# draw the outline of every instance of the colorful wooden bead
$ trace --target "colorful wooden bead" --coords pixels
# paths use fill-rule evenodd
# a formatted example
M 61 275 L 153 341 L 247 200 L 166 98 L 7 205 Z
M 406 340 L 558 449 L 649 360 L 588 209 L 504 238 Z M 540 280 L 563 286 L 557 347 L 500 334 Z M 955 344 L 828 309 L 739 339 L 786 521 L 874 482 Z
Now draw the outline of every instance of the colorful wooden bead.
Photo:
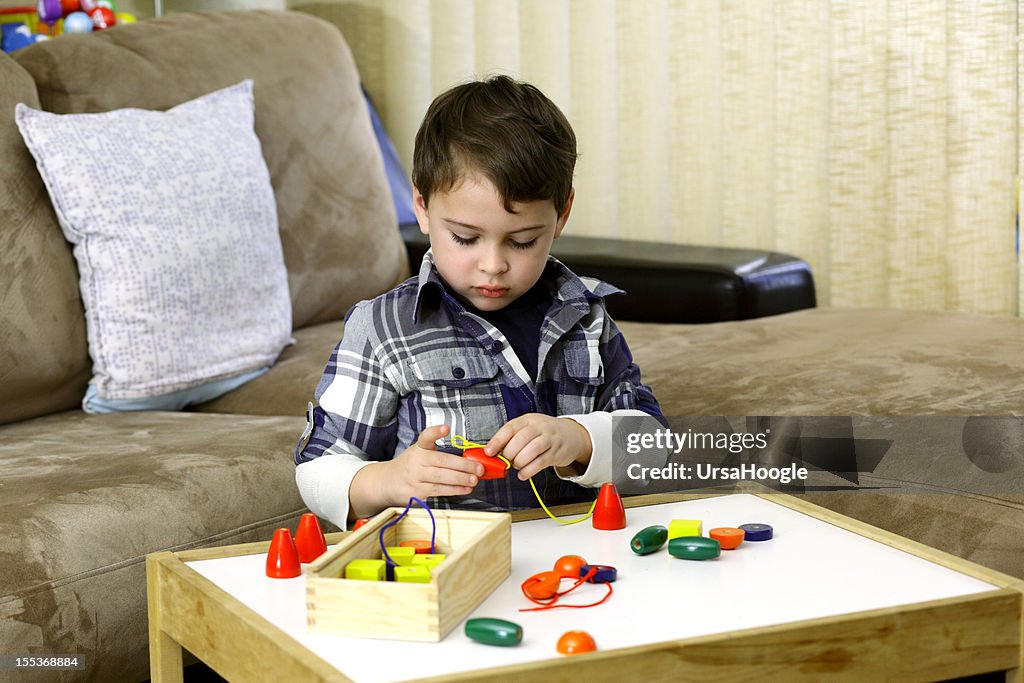
M 708 533 L 709 537 L 719 541 L 723 550 L 731 550 L 740 546 L 745 538 L 745 533 L 742 529 L 730 527 L 719 527 L 710 530 Z
M 431 578 L 431 573 L 428 567 L 420 565 L 412 565 L 410 566 L 399 566 L 394 568 L 394 577 L 396 582 L 413 583 L 429 583 Z
M 740 525 L 738 528 L 745 531 L 745 541 L 766 541 L 773 538 L 773 529 L 770 525 L 761 523 L 749 523 Z
M 638 532 L 632 539 L 630 543 L 631 550 L 638 555 L 644 555 L 652 553 L 658 550 L 665 544 L 668 539 L 668 531 L 665 526 L 656 525 L 647 527 Z
M 432 548 L 432 544 L 430 540 L 406 540 L 399 543 L 400 547 L 412 547 L 417 554 L 426 554 L 431 553 Z
M 556 648 L 559 653 L 567 655 L 573 655 L 596 651 L 596 644 L 592 636 L 584 631 L 568 631 L 561 636 L 557 643 Z
M 721 545 L 716 539 L 699 536 L 672 538 L 668 543 L 668 551 L 672 556 L 680 559 L 697 560 L 703 560 L 716 558 L 720 556 Z
M 445 560 L 446 554 L 416 554 L 413 559 L 412 566 L 424 566 L 431 570 Z
M 498 646 L 516 646 L 522 641 L 523 631 L 521 626 L 512 622 L 500 619 L 490 618 L 475 618 L 467 620 L 464 631 L 466 636 L 479 643 Z
M 559 558 L 554 564 L 553 571 L 561 577 L 574 579 L 581 576 L 580 568 L 586 564 L 586 560 L 578 555 L 567 555 Z
M 608 583 L 615 582 L 617 578 L 617 570 L 615 567 L 606 565 L 583 565 L 579 571 L 579 577 L 583 577 L 590 573 L 593 568 L 595 574 L 586 580 L 590 583 Z
M 484 474 L 478 479 L 483 480 L 501 479 L 505 477 L 507 468 L 504 461 L 494 456 L 488 456 L 484 450 L 480 448 L 468 448 L 463 453 L 463 457 L 480 463 L 484 466 Z
M 383 581 L 385 577 L 385 563 L 383 560 L 371 559 L 359 559 L 350 561 L 345 568 L 345 578 L 356 580 L 374 580 Z
M 411 565 L 416 554 L 416 550 L 412 547 L 390 546 L 386 548 L 388 557 L 398 566 L 407 566 Z
M 671 521 L 668 528 L 668 539 L 670 542 L 673 538 L 702 536 L 702 524 L 701 520 L 687 520 L 677 519 Z
M 558 574 L 552 571 L 546 571 L 534 575 L 525 580 L 522 585 L 522 591 L 529 596 L 537 600 L 547 600 L 555 596 L 559 589 L 561 578 Z

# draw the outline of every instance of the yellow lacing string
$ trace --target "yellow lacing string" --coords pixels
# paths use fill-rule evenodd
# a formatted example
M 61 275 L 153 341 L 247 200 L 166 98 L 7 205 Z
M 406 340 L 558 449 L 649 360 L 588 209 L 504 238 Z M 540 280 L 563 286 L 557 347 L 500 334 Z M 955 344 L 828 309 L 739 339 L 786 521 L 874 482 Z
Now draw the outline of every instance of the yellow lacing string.
M 573 520 L 564 520 L 556 516 L 547 508 L 538 491 L 531 476 L 528 481 L 541 507 L 550 518 L 560 524 L 567 525 L 575 524 L 587 520 L 592 514 L 596 505 L 596 498 L 589 510 L 585 515 Z M 472 448 L 484 449 L 487 444 L 481 444 L 470 441 L 459 435 L 452 435 L 451 441 L 453 446 L 462 451 Z M 500 454 L 493 456 L 499 458 L 506 466 L 506 473 L 511 467 L 510 461 Z

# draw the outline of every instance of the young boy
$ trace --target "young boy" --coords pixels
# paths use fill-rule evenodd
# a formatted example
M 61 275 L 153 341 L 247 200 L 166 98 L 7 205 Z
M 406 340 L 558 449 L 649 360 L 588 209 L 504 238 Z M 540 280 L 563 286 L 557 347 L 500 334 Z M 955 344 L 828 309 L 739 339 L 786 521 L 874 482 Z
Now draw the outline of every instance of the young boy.
M 451 88 L 432 103 L 417 134 L 413 161 L 414 207 L 420 229 L 431 241 L 418 275 L 375 299 L 357 304 L 348 312 L 343 339 L 333 352 L 315 393 L 318 402 L 295 453 L 297 487 L 309 509 L 341 527 L 417 496 L 433 506 L 501 510 L 538 506 L 528 479 L 533 476 L 546 505 L 594 499 L 594 488 L 612 479 L 611 450 L 612 415 L 661 415 L 657 400 L 641 378 L 624 340 L 604 308 L 603 297 L 621 291 L 596 280 L 579 278 L 548 254 L 569 216 L 574 196 L 572 180 L 577 153 L 574 133 L 561 111 L 534 86 L 500 76 Z M 504 479 L 480 481 L 484 466 L 459 456 L 451 444 L 454 435 L 485 444 L 488 455 L 501 453 L 513 466 Z

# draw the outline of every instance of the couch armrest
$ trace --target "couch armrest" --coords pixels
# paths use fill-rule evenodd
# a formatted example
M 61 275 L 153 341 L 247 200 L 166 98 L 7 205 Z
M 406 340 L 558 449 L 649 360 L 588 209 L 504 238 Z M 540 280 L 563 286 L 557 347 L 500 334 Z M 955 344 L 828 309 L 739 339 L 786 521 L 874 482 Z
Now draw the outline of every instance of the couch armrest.
M 579 275 L 597 277 L 626 291 L 627 295 L 608 297 L 607 306 L 614 319 L 646 322 L 685 323 L 703 323 L 763 317 L 816 306 L 816 298 L 812 273 L 807 263 L 795 257 L 777 252 L 571 236 L 565 235 L 555 241 L 551 253 Z M 400 229 L 407 248 L 412 272 L 416 274 L 429 242 L 414 224 L 404 224 Z

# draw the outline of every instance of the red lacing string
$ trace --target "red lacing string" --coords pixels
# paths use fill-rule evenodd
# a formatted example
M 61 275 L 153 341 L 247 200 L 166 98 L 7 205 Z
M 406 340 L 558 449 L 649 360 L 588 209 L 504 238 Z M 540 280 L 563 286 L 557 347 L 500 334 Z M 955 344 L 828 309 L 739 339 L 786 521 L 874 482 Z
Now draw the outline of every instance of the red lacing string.
M 593 603 L 580 605 L 572 604 L 555 604 L 559 598 L 571 592 L 593 577 L 597 571 L 597 567 L 593 566 L 584 576 L 580 577 L 572 587 L 554 594 L 551 598 L 539 599 L 528 594 L 527 587 L 530 583 L 529 579 L 520 586 L 525 597 L 532 602 L 542 606 L 533 608 L 522 608 L 518 611 L 538 611 L 562 607 L 567 608 L 587 608 L 603 604 L 612 594 L 613 590 L 611 582 L 604 582 L 608 590 L 603 598 Z

